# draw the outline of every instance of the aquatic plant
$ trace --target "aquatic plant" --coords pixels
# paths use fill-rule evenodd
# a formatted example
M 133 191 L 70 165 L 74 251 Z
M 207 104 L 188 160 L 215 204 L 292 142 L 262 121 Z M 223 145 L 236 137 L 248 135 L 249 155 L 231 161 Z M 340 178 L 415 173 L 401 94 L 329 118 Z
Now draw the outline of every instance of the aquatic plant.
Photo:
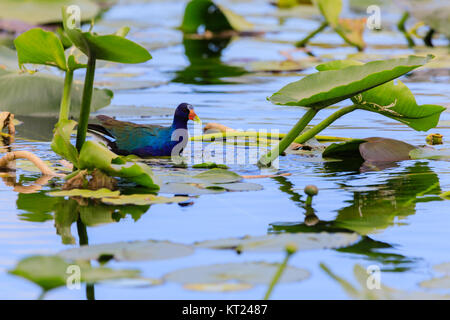
M 259 165 L 264 166 L 268 165 L 288 148 L 292 142 L 305 143 L 344 115 L 359 109 L 377 113 L 401 122 L 418 131 L 426 131 L 436 126 L 439 120 L 440 115 L 446 108 L 436 105 L 417 105 L 414 96 L 405 84 L 399 81 L 396 85 L 393 80 L 427 63 L 434 56 L 428 55 L 427 57 L 411 56 L 403 58 L 373 61 L 365 64 L 354 60 L 348 60 L 332 61 L 315 67 L 319 72 L 307 76 L 298 81 L 288 84 L 268 98 L 272 102 L 279 105 L 302 106 L 308 109 L 306 113 L 280 142 L 276 147 L 260 158 Z M 349 98 L 354 104 L 341 108 L 315 126 L 301 133 L 307 126 L 320 110 Z

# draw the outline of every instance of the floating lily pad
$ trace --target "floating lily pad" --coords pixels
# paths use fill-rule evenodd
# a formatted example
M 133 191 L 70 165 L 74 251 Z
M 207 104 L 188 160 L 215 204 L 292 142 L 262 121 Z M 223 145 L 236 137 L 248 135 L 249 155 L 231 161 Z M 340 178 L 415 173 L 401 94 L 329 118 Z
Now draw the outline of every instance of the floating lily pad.
M 229 183 L 241 181 L 243 178 L 239 175 L 231 171 L 223 169 L 218 168 L 214 168 L 214 169 L 209 170 L 193 176 L 193 178 L 209 182 L 210 183 Z
M 228 191 L 258 191 L 263 189 L 262 185 L 254 183 L 235 182 L 237 183 L 217 184 L 215 186 L 221 187 L 227 190 Z
M 111 197 L 107 196 L 106 197 L 102 197 L 101 201 L 108 204 L 117 205 L 124 205 L 128 204 L 141 205 L 146 205 L 168 203 L 175 203 L 184 202 L 190 199 L 187 197 L 176 196 L 174 197 L 166 197 L 158 196 L 151 194 L 134 194 L 132 195 L 119 195 Z
M 450 275 L 450 262 L 445 262 L 447 263 L 444 263 L 437 265 L 434 266 L 433 269 L 439 272 Z
M 428 289 L 450 289 L 450 276 L 448 275 L 446 276 L 423 281 L 420 284 L 420 286 Z
M 279 264 L 271 264 L 263 262 L 246 262 L 244 263 L 235 263 L 208 265 L 183 269 L 170 273 L 165 276 L 165 280 L 179 283 L 185 285 L 189 285 L 189 288 L 201 288 L 201 284 L 206 285 L 206 288 L 212 288 L 214 284 L 223 289 L 228 283 L 228 289 L 233 288 L 229 285 L 235 284 L 234 289 L 244 289 L 238 285 L 242 283 L 252 285 L 269 284 L 279 267 Z M 299 268 L 287 266 L 280 279 L 279 283 L 289 283 L 301 281 L 307 279 L 310 275 L 308 271 Z
M 226 165 L 222 164 L 217 164 L 213 162 L 205 162 L 207 163 L 196 164 L 192 166 L 192 168 L 199 169 L 203 168 L 206 169 L 211 169 L 215 168 L 228 169 L 228 168 Z
M 37 284 L 45 291 L 47 291 L 67 284 L 67 279 L 71 274 L 67 272 L 72 264 L 73 265 L 80 267 L 80 271 L 81 281 L 91 283 L 109 279 L 125 278 L 131 278 L 139 275 L 139 271 L 135 270 L 115 270 L 107 268 L 93 268 L 87 264 L 73 263 L 69 263 L 62 258 L 57 256 L 33 256 L 24 259 L 19 262 L 14 269 L 9 271 L 9 273 L 22 277 Z
M 222 292 L 239 291 L 251 289 L 253 287 L 251 284 L 243 283 L 228 283 L 224 282 L 226 283 L 211 283 L 207 284 L 203 283 L 189 283 L 184 285 L 183 288 L 189 290 L 197 291 L 212 292 Z
M 62 96 L 64 79 L 55 75 L 38 72 L 34 73 L 35 74 L 11 72 L 0 73 L 0 103 L 3 111 L 10 111 L 16 115 L 35 116 L 57 116 L 59 112 L 61 98 Z M 111 90 L 94 88 L 91 107 L 93 111 L 98 110 L 110 104 L 113 94 Z M 80 81 L 74 81 L 72 89 L 71 104 L 71 116 L 77 116 L 80 110 L 83 85 Z
M 217 189 L 206 188 L 206 186 L 200 187 L 202 185 L 195 183 L 168 183 L 160 185 L 160 192 L 163 193 L 177 194 L 188 195 L 195 196 L 193 195 L 211 194 L 222 193 L 227 191 L 223 188 Z
M 450 160 L 450 149 L 446 148 L 447 149 L 437 149 L 430 147 L 424 147 L 420 148 L 417 148 L 413 150 L 409 153 L 410 158 L 414 160 L 421 159 L 443 160 Z
M 94 18 L 99 12 L 100 8 L 94 1 L 88 0 L 29 0 L 25 1 L 9 0 L 2 0 L 0 3 L 0 20 L 3 19 L 19 20 L 31 24 L 44 24 L 62 22 L 61 9 L 64 6 L 77 5 L 80 9 L 81 17 L 82 21 L 88 21 Z
M 181 244 L 178 244 L 165 241 L 157 241 L 149 240 L 147 241 L 123 242 L 96 245 L 70 249 L 62 251 L 58 254 L 61 257 L 73 260 L 98 260 L 103 257 L 107 256 L 118 261 L 133 261 L 156 260 L 160 260 L 171 259 L 191 255 L 194 251 L 193 247 Z
M 345 247 L 355 243 L 360 240 L 360 236 L 355 233 L 330 233 L 322 232 L 320 233 L 309 233 L 287 234 L 267 235 L 255 237 L 233 238 L 203 241 L 195 244 L 197 247 L 215 249 L 236 249 L 240 251 L 279 251 L 284 252 L 287 244 L 295 243 L 299 250 L 309 250 L 335 248 Z
M 108 189 L 104 188 L 102 188 L 97 190 L 79 189 L 56 191 L 51 192 L 48 194 L 52 196 L 65 197 L 74 197 L 95 198 L 100 199 L 98 198 L 111 197 L 116 197 L 120 196 L 120 192 L 118 191 L 112 191 Z

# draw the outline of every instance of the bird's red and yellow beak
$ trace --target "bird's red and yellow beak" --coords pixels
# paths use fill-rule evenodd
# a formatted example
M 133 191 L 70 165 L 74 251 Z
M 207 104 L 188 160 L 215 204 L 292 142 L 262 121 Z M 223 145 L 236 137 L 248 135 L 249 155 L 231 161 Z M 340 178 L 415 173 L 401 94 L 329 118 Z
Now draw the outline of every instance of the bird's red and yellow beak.
M 189 120 L 193 120 L 195 122 L 201 122 L 200 118 L 198 117 L 194 111 L 194 110 L 191 109 L 189 113 Z

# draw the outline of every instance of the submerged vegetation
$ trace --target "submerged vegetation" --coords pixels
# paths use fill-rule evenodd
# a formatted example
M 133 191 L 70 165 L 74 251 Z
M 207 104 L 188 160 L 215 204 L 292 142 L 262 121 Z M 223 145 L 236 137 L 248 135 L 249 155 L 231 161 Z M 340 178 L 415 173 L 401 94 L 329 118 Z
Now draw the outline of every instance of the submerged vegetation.
M 48 226 L 58 237 L 53 247 L 30 246 L 29 254 L 9 256 L 8 274 L 31 281 L 41 289 L 40 299 L 58 296 L 58 288 L 69 287 L 74 275 L 85 285 L 86 299 L 95 299 L 95 288 L 110 285 L 157 288 L 168 283 L 179 284 L 184 290 L 204 293 L 235 292 L 245 298 L 283 298 L 283 283 L 297 286 L 320 271 L 341 286 L 350 297 L 358 299 L 433 298 L 449 299 L 447 294 L 406 292 L 384 284 L 376 294 L 363 286 L 367 278 L 362 262 L 378 263 L 385 272 L 408 272 L 421 259 L 375 237 L 392 226 L 406 226 L 417 211 L 430 213 L 426 219 L 434 219 L 428 203 L 438 204 L 443 212 L 449 205 L 447 134 L 426 132 L 448 129 L 447 89 L 431 89 L 428 85 L 448 81 L 448 74 L 426 72 L 448 69 L 448 50 L 409 49 L 405 46 L 392 45 L 399 54 L 381 54 L 386 47 L 363 39 L 367 16 L 351 16 L 341 0 L 290 1 L 264 2 L 264 15 L 242 7 L 243 16 L 232 11 L 240 4 L 197 0 L 188 1 L 182 11 L 173 14 L 181 21 L 147 18 L 137 33 L 132 28 L 142 22 L 108 18 L 107 9 L 129 5 L 134 15 L 154 4 L 84 0 L 29 1 L 29 6 L 9 0 L 0 3 L 0 40 L 7 39 L 0 48 L 0 122 L 2 130 L 1 178 L 10 193 L 17 192 L 14 216 L 20 225 Z M 126 120 L 130 128 L 141 128 L 149 123 L 164 124 L 174 115 L 171 107 L 189 99 L 199 114 L 212 122 L 197 126 L 181 156 L 141 158 L 133 154 L 125 156 L 88 132 L 88 124 L 99 111 Z M 443 263 L 435 269 L 446 276 L 420 280 L 420 288 L 448 289 L 448 267 Z M 327 262 L 329 251 L 353 271 L 360 289 L 338 275 L 344 270 Z M 444 43 L 442 27 L 424 18 L 430 29 L 424 40 L 427 45 Z M 312 16 L 320 26 L 312 30 L 302 30 L 304 38 L 298 42 L 298 30 L 285 21 L 304 21 Z M 29 139 L 24 130 L 46 121 L 45 132 L 51 139 Z M 415 44 L 405 24 L 411 15 L 401 10 L 398 28 L 411 47 Z M 336 37 L 340 45 L 311 43 L 312 37 Z M 272 60 L 271 50 L 281 54 L 285 60 Z M 277 26 L 262 25 L 269 14 Z M 253 253 L 268 259 L 253 262 Z M 184 263 L 194 256 L 201 264 Z M 291 56 L 298 52 L 309 56 L 298 59 Z M 186 61 L 177 65 L 182 50 Z M 425 81 L 414 80 L 414 75 L 425 76 Z M 223 259 L 236 252 L 232 262 Z M 375 54 L 362 52 L 368 46 Z M 92 231 L 95 243 L 88 242 Z M 305 110 L 299 120 L 297 110 Z

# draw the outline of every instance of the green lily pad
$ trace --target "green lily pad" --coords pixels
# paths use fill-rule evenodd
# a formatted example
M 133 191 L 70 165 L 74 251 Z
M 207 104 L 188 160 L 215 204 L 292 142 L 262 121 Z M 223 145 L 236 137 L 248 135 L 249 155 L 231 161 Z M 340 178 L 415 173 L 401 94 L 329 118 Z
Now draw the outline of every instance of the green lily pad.
M 139 205 L 147 205 L 156 204 L 171 203 L 175 203 L 184 202 L 190 199 L 187 197 L 176 196 L 174 197 L 166 197 L 158 196 L 151 194 L 135 194 L 131 195 L 124 195 L 110 196 L 102 197 L 101 201 L 108 204 L 117 205 L 124 205 L 128 204 Z
M 415 56 L 409 56 L 408 58 L 392 59 L 381 61 L 373 61 L 365 64 L 348 66 L 342 69 L 322 71 L 307 76 L 298 81 L 288 84 L 270 97 L 269 100 L 276 104 L 283 105 L 303 106 L 313 108 L 322 108 L 354 96 L 362 92 L 390 81 L 408 72 L 421 66 L 431 60 L 432 56 L 423 57 Z
M 58 116 L 63 90 L 64 79 L 55 75 L 38 72 L 34 73 L 35 74 L 11 72 L 0 73 L 0 103 L 3 111 L 8 111 L 13 113 L 17 116 L 21 115 L 26 116 Z M 111 90 L 94 88 L 91 107 L 93 111 L 98 110 L 110 104 L 113 94 Z M 72 89 L 71 102 L 71 115 L 75 116 L 79 115 L 83 88 L 83 84 L 79 81 L 74 81 Z
M 16 265 L 14 269 L 9 271 L 9 273 L 19 276 L 37 284 L 45 291 L 67 285 L 67 279 L 71 274 L 66 272 L 68 271 L 70 266 L 74 265 L 80 267 L 80 281 L 92 283 L 109 279 L 126 278 L 130 278 L 138 276 L 140 272 L 136 270 L 115 270 L 107 268 L 94 268 L 86 264 L 78 263 L 69 263 L 62 258 L 57 256 L 32 256 L 22 260 Z
M 19 65 L 21 66 L 26 63 L 28 63 L 55 66 L 62 70 L 67 70 L 67 64 L 63 46 L 59 38 L 55 33 L 38 28 L 34 28 L 18 36 L 14 41 L 15 46 L 18 53 L 18 57 Z
M 216 184 L 215 186 L 221 187 L 227 190 L 228 191 L 258 191 L 263 189 L 262 185 L 254 183 L 234 182 L 236 183 Z
M 321 249 L 345 247 L 355 243 L 360 240 L 360 236 L 355 233 L 330 233 L 322 232 L 320 233 L 310 233 L 288 234 L 267 235 L 254 237 L 234 238 L 204 241 L 195 244 L 197 247 L 215 249 L 236 249 L 239 251 L 270 251 L 277 251 L 284 252 L 287 244 L 296 244 L 299 251 Z
M 117 191 L 112 191 L 108 189 L 104 188 L 102 188 L 97 190 L 79 189 L 66 190 L 49 192 L 48 194 L 51 196 L 64 197 L 76 197 L 93 198 L 98 199 L 106 197 L 119 197 L 121 192 Z
M 222 164 L 217 164 L 213 162 L 205 162 L 207 163 L 196 164 L 192 166 L 192 168 L 199 169 L 211 169 L 215 168 L 228 169 L 228 168 L 226 165 Z
M 67 11 L 63 8 L 63 19 L 64 29 L 67 35 L 75 46 L 85 54 L 88 56 L 92 56 L 99 60 L 103 60 L 121 63 L 144 63 L 152 58 L 151 54 L 144 48 L 138 44 L 125 38 L 121 35 L 112 34 L 108 35 L 100 35 L 90 32 L 84 32 L 77 28 L 70 28 L 66 25 L 69 20 Z
M 359 150 L 359 146 L 367 140 L 361 139 L 355 139 L 340 143 L 334 143 L 328 146 L 322 153 L 322 157 L 326 158 L 343 159 L 347 159 L 362 158 Z
M 215 168 L 198 174 L 193 176 L 194 179 L 197 179 L 211 183 L 229 183 L 241 181 L 243 178 L 239 175 L 231 171 L 224 169 L 219 168 Z
M 245 283 L 230 283 L 224 282 L 226 283 L 190 283 L 183 285 L 183 288 L 189 290 L 195 291 L 212 292 L 226 292 L 239 291 L 248 290 L 254 287 L 253 286 L 253 285 Z
M 422 159 L 443 160 L 449 160 L 450 158 L 450 149 L 437 149 L 430 147 L 423 147 L 421 148 L 417 148 L 413 150 L 409 153 L 410 158 L 414 160 Z
M 178 244 L 165 241 L 156 241 L 151 240 L 147 241 L 123 242 L 86 246 L 61 251 L 58 255 L 64 258 L 74 260 L 98 260 L 105 256 L 111 257 L 118 261 L 133 261 L 156 260 L 163 260 L 177 258 L 191 255 L 194 251 L 193 247 L 181 244 Z
M 372 112 L 376 112 L 405 124 L 418 131 L 426 131 L 435 127 L 438 123 L 440 115 L 446 108 L 438 105 L 417 105 L 415 98 L 410 89 L 399 80 L 396 85 L 393 80 L 377 87 L 363 92 L 351 98 L 354 103 L 358 105 L 358 108 Z M 318 66 L 315 68 L 321 71 L 342 69 L 351 66 L 360 66 L 364 64 L 354 60 L 342 60 L 330 62 Z
M 201 185 L 194 183 L 178 183 L 167 183 L 160 185 L 160 193 L 179 194 L 184 195 L 188 195 L 193 196 L 205 194 L 214 194 L 226 192 L 226 189 L 223 188 L 217 189 L 206 188 L 206 186 L 200 187 Z
M 279 264 L 271 264 L 263 262 L 246 262 L 244 263 L 234 263 L 210 265 L 186 268 L 172 272 L 164 276 L 165 280 L 191 286 L 196 285 L 205 284 L 209 286 L 217 284 L 223 288 L 224 284 L 239 283 L 254 285 L 269 284 L 279 267 Z M 287 283 L 298 282 L 307 279 L 310 275 L 308 271 L 295 267 L 287 266 L 278 283 Z M 240 286 L 236 288 L 242 289 Z
M 2 0 L 0 3 L 0 19 L 4 19 L 19 20 L 33 25 L 53 23 L 57 23 L 62 21 L 61 11 L 61 7 L 66 6 L 75 5 L 80 8 L 81 16 L 82 21 L 89 21 L 97 16 L 101 8 L 94 1 L 88 0 L 18 0 Z

